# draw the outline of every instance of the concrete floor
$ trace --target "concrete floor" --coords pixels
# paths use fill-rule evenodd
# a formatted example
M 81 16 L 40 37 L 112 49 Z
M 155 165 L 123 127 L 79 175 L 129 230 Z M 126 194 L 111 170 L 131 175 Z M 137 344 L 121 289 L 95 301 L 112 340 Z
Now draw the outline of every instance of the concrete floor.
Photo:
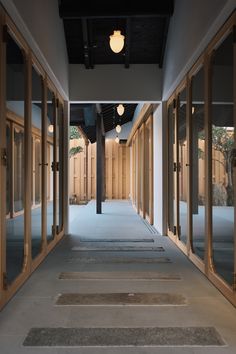
M 128 201 L 109 201 L 103 204 L 103 215 L 95 215 L 95 203 L 91 202 L 85 206 L 71 206 L 70 219 L 71 235 L 63 240 L 51 253 L 9 303 L 5 307 L 0 314 L 0 352 L 4 354 L 23 353 L 37 354 L 42 353 L 47 353 L 112 354 L 130 353 L 135 354 L 152 354 L 156 353 L 169 354 L 195 354 L 199 353 L 220 354 L 236 354 L 236 310 L 206 278 L 181 252 L 168 238 L 153 233 L 135 212 Z M 227 344 L 225 347 L 147 347 L 61 348 L 28 348 L 21 346 L 31 327 L 157 327 L 179 326 L 214 326 Z M 148 238 L 152 237 L 156 240 L 152 245 L 164 247 L 165 251 L 161 254 L 171 259 L 172 263 L 131 263 L 125 264 L 115 263 L 93 264 L 76 262 L 79 252 L 71 251 L 72 247 L 79 246 L 79 237 L 87 238 Z M 54 306 L 59 293 L 76 293 L 147 292 L 175 293 L 182 294 L 187 300 L 187 306 L 125 306 L 121 307 L 105 306 L 64 307 Z M 61 280 L 57 279 L 60 273 L 72 271 L 111 272 L 122 271 L 127 273 L 137 271 L 143 272 L 152 271 L 181 274 L 182 280 L 124 280 Z M 129 251 L 124 256 L 147 257 L 158 257 L 160 252 Z M 92 255 L 106 257 L 110 255 L 120 257 L 122 252 L 101 252 Z M 82 257 L 91 256 L 90 252 L 82 252 Z M 151 244 L 141 243 L 145 247 Z

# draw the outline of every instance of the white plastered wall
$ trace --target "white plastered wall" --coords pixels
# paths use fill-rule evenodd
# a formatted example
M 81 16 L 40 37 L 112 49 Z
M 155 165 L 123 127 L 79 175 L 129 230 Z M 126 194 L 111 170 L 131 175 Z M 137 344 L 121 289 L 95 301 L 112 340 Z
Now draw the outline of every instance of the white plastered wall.
M 94 69 L 91 70 L 85 69 L 84 65 L 70 64 L 70 101 L 95 102 L 119 102 L 156 101 L 160 101 L 162 94 L 162 71 L 157 64 L 144 65 L 138 64 L 131 64 L 129 69 L 127 69 L 122 65 L 96 65 Z
M 204 50 L 210 41 L 219 29 L 224 23 L 236 7 L 236 0 L 176 0 L 174 13 L 172 18 L 171 18 L 164 60 L 163 77 L 163 99 L 167 100 L 184 76 Z

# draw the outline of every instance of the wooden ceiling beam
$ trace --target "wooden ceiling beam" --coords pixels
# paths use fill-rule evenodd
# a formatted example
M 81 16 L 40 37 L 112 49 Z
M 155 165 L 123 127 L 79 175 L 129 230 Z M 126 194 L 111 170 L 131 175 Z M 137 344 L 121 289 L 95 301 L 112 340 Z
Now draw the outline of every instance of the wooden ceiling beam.
M 174 0 L 166 0 L 153 2 L 153 0 L 151 0 L 144 2 L 136 3 L 135 6 L 127 4 L 127 1 L 120 1 L 117 3 L 113 3 L 106 1 L 100 1 L 97 6 L 94 4 L 91 9 L 91 4 L 88 2 L 79 2 L 72 0 L 59 0 L 59 10 L 60 16 L 64 19 L 89 18 L 104 18 L 133 17 L 159 17 L 173 14 L 174 6 Z

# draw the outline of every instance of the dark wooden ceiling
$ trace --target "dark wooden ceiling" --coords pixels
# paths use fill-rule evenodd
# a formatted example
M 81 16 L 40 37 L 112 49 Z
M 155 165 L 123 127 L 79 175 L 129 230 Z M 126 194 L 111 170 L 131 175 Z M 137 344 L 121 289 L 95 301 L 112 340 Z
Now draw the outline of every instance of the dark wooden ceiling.
M 100 104 L 98 110 L 98 105 L 94 104 L 76 104 L 72 103 L 74 104 L 70 104 L 70 125 L 79 126 L 83 131 L 92 144 L 96 141 L 96 122 L 97 114 L 100 114 L 102 116 L 104 127 L 104 132 L 107 132 L 115 128 L 117 124 L 123 125 L 133 119 L 134 112 L 137 104 L 123 104 L 125 109 L 123 116 L 119 116 L 116 109 L 119 104 Z
M 93 4 L 71 0 L 59 0 L 59 11 L 60 15 L 63 20 L 67 47 L 68 52 L 69 62 L 73 64 L 84 64 L 87 69 L 94 68 L 95 65 L 104 64 L 123 64 L 127 68 L 132 64 L 157 64 L 162 67 L 165 48 L 170 18 L 174 10 L 174 0 L 160 0 L 155 2 L 149 0 L 133 6 L 129 5 L 127 1 L 112 2 L 102 1 Z M 112 52 L 109 46 L 109 36 L 118 28 L 125 36 L 125 45 L 122 51 L 116 54 Z

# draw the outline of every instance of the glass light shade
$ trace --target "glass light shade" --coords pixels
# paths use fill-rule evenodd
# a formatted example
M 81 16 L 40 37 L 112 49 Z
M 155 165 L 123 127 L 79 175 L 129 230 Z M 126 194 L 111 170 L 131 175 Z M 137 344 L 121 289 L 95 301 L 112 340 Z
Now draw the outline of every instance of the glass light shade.
M 122 129 L 120 125 L 118 124 L 115 129 L 116 129 L 116 132 L 119 133 L 121 132 L 121 128 Z
M 53 133 L 54 129 L 54 128 L 52 124 L 51 123 L 48 127 L 48 131 L 49 133 Z
M 110 37 L 110 46 L 113 52 L 118 53 L 123 49 L 124 45 L 124 39 L 125 37 L 120 33 L 122 32 L 118 30 L 118 31 L 115 30 L 112 35 L 108 36 Z
M 124 111 L 124 106 L 121 104 L 120 103 L 117 107 L 117 112 L 120 116 L 123 115 Z
M 119 138 L 120 137 L 116 136 L 115 141 L 117 143 L 119 143 Z

